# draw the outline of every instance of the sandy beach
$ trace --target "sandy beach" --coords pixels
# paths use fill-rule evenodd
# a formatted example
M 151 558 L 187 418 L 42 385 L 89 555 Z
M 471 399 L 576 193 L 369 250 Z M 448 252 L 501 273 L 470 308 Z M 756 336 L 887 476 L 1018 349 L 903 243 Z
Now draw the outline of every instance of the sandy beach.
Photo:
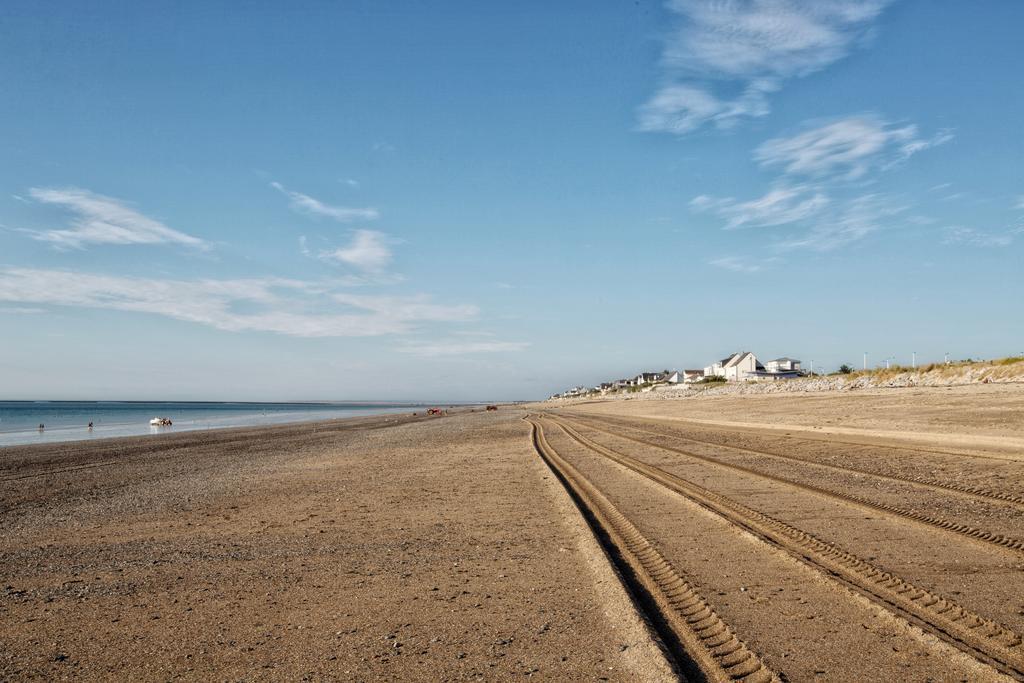
M 230 680 L 457 680 L 538 675 L 552 679 L 672 679 L 668 668 L 572 503 L 532 450 L 520 411 L 462 413 L 438 419 L 381 417 L 310 424 L 1 450 L 3 595 L 0 606 L 0 679 Z
M 833 396 L 780 396 L 503 407 L 496 412 L 461 410 L 440 418 L 407 415 L 0 450 L 3 597 L 0 603 L 0 677 L 12 680 L 464 680 L 468 679 L 617 680 L 994 680 L 1024 677 L 1024 521 L 1023 390 L 1015 385 L 996 388 L 920 389 Z

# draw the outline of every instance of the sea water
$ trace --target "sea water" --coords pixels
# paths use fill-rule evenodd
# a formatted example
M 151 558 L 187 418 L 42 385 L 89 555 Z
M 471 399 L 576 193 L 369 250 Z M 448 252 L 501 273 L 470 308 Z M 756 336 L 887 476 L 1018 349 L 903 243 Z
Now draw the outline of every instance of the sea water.
M 0 401 L 0 446 L 78 440 L 109 437 L 169 434 L 176 432 L 229 427 L 265 425 L 371 415 L 411 412 L 424 408 L 423 404 L 377 403 L 257 403 L 235 402 L 128 402 L 106 401 Z M 168 427 L 151 427 L 148 422 L 155 417 L 167 417 L 174 423 Z

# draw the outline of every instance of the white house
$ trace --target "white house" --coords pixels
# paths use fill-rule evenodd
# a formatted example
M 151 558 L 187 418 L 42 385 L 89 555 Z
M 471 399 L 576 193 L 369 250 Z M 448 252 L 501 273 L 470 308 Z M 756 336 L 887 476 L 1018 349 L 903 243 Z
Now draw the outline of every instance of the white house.
M 759 371 L 764 371 L 764 366 L 758 362 L 755 355 L 751 352 L 742 352 L 734 354 L 722 362 L 722 372 L 727 381 L 738 381 L 746 379 Z
M 766 371 L 770 373 L 798 371 L 801 369 L 801 361 L 785 357 L 769 360 L 765 364 Z
M 638 385 L 651 384 L 663 381 L 665 377 L 664 373 L 656 372 L 642 372 L 635 379 L 635 384 Z
M 664 374 L 663 381 L 672 384 L 691 383 L 699 380 L 703 378 L 703 370 L 672 370 Z
M 705 375 L 705 371 L 698 369 L 686 369 L 681 372 L 682 381 L 685 383 L 693 383 L 702 380 Z
M 703 376 L 708 377 L 712 377 L 716 376 L 723 377 L 725 376 L 724 368 L 724 364 L 730 360 L 731 360 L 732 356 L 728 358 L 724 359 L 704 368 L 703 371 Z

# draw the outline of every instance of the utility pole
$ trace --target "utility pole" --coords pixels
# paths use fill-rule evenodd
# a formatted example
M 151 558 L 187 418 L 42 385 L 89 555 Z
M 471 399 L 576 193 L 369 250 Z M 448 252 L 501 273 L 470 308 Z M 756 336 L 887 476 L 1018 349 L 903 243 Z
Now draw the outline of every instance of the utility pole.
M 945 354 L 944 364 L 947 365 L 949 364 L 949 354 L 947 351 Z
M 916 368 L 916 351 L 912 353 L 912 366 L 915 370 Z
M 886 358 L 884 362 L 885 362 L 886 366 L 886 370 L 890 368 L 890 359 L 888 358 Z
M 863 369 L 867 371 L 867 352 L 865 351 L 863 355 Z
M 812 358 L 810 361 L 810 372 L 813 376 L 814 372 L 814 362 Z

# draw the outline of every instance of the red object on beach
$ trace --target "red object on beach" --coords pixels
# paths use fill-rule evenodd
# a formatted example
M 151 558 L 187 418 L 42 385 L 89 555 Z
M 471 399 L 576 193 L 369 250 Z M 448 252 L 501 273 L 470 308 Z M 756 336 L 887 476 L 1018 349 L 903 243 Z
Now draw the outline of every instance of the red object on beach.
M 427 412 L 428 415 L 441 415 L 443 411 L 439 408 L 430 408 Z

